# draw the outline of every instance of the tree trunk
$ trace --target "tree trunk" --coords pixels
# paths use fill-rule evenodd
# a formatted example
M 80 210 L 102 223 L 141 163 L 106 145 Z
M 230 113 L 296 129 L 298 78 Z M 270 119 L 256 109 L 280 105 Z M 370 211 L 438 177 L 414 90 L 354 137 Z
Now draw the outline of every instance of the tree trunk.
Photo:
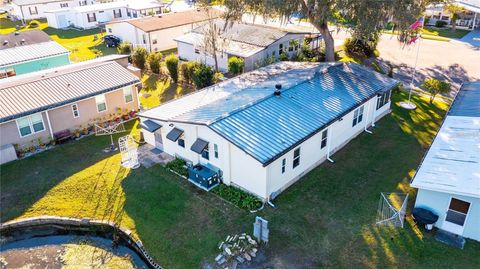
M 431 94 L 430 99 L 430 104 L 433 104 L 436 94 Z
M 456 17 L 455 20 L 452 16 L 451 22 L 452 26 L 451 30 L 452 28 L 452 31 L 456 31 Z
M 310 21 L 314 26 L 322 35 L 325 45 L 326 62 L 334 62 L 335 60 L 335 53 L 334 40 L 328 27 L 328 23 L 317 23 Z

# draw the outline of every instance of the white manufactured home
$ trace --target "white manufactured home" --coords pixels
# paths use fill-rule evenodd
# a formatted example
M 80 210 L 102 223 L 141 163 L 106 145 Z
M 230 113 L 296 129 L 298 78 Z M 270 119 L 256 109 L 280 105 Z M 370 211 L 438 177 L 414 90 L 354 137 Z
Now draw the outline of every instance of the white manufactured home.
M 151 0 L 137 0 L 135 1 L 119 1 L 104 3 L 100 3 L 92 5 L 80 6 L 69 8 L 54 9 L 45 11 L 45 16 L 47 20 L 49 27 L 56 28 L 66 28 L 71 26 L 84 29 L 94 28 L 106 23 L 113 21 L 119 21 L 127 19 L 136 18 L 161 14 L 164 4 Z
M 9 14 L 12 19 L 21 20 L 26 20 L 44 18 L 46 17 L 45 12 L 52 10 L 64 9 L 68 10 L 73 7 L 82 6 L 92 5 L 96 3 L 96 1 L 90 0 L 13 0 L 9 5 Z
M 282 29 L 264 25 L 245 24 L 236 22 L 225 26 L 225 20 L 218 19 L 213 26 L 208 23 L 203 24 L 185 35 L 175 38 L 177 45 L 179 58 L 189 61 L 199 61 L 211 66 L 215 66 L 215 60 L 211 52 L 205 49 L 205 35 L 208 31 L 209 27 L 214 27 L 218 29 L 225 29 L 217 40 L 217 57 L 218 67 L 220 71 L 224 72 L 228 71 L 228 59 L 233 56 L 244 59 L 244 71 L 250 71 L 262 66 L 266 58 L 273 57 L 276 61 L 283 53 L 290 58 L 300 50 L 305 38 L 308 33 L 304 32 L 293 32 Z
M 412 187 L 418 188 L 415 207 L 427 209 L 439 216 L 435 226 L 440 229 L 468 238 L 480 241 L 480 81 L 463 85 L 453 103 L 438 133 L 411 183 Z
M 310 170 L 326 160 L 333 158 L 331 155 L 390 111 L 390 92 L 398 83 L 394 80 L 355 64 L 332 63 L 279 62 L 244 74 L 140 113 L 141 126 L 145 141 L 171 155 L 187 160 L 197 167 L 216 172 L 224 184 L 236 186 L 265 200 L 271 200 Z

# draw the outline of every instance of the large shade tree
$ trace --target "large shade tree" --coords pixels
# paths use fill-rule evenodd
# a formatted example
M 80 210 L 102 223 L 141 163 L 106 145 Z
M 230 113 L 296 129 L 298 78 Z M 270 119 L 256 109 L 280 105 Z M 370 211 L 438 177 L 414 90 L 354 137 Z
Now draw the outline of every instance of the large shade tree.
M 433 2 L 432 0 L 287 0 L 225 0 L 226 11 L 225 18 L 228 21 L 241 20 L 243 14 L 250 13 L 263 16 L 265 18 L 276 17 L 280 17 L 286 20 L 297 14 L 306 19 L 322 34 L 325 44 L 326 61 L 334 61 L 334 40 L 331 33 L 330 24 L 346 24 L 353 32 L 355 38 L 368 40 L 378 35 L 385 23 L 389 20 L 393 21 L 396 25 L 398 30 L 404 33 L 399 37 L 404 41 L 408 35 L 407 31 L 410 24 L 415 21 L 428 3 Z

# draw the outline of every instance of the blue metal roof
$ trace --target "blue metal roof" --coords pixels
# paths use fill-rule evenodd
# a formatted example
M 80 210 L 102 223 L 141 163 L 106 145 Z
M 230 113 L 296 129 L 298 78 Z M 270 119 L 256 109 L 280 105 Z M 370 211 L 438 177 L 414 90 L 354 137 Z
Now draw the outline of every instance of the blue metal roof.
M 379 92 L 393 88 L 397 84 L 395 80 L 378 75 L 367 69 L 351 64 L 329 67 L 325 72 L 320 73 L 311 79 L 291 88 L 282 91 L 279 97 L 273 95 L 238 111 L 209 125 L 213 130 L 256 159 L 264 165 L 268 164 L 309 137 L 322 129 L 331 122 L 337 119 L 363 103 Z
M 477 82 L 472 82 L 463 84 L 449 110 L 448 115 L 453 116 L 479 117 L 480 117 L 480 81 L 475 81 Z

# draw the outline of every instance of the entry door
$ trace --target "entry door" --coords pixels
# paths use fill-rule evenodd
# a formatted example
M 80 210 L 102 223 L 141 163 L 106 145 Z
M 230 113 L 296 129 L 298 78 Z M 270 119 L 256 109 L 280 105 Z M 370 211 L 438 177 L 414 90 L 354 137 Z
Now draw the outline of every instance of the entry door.
M 465 223 L 470 207 L 470 203 L 465 201 L 454 198 L 451 198 L 450 204 L 446 213 L 445 218 L 442 229 L 462 236 L 463 232 Z
M 163 150 L 163 144 L 162 137 L 160 131 L 156 131 L 155 133 L 154 131 L 155 143 L 155 147 L 161 150 Z
M 58 18 L 57 22 L 58 24 L 58 28 L 65 28 L 69 26 L 67 22 L 66 15 L 58 15 L 57 20 Z

